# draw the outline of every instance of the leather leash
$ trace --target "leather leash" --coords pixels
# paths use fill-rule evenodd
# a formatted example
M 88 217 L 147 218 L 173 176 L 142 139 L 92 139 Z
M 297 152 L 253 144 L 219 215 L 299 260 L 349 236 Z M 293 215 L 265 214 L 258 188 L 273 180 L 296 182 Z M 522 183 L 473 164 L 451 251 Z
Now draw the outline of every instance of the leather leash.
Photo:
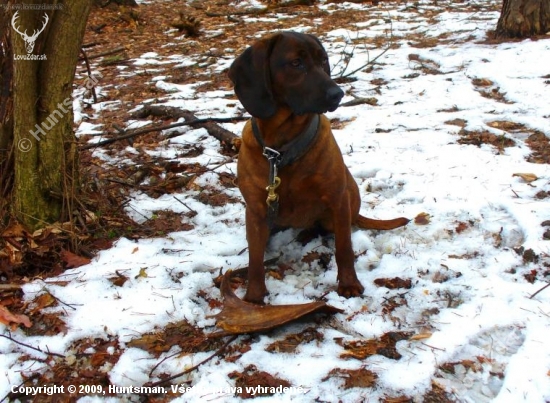
M 281 184 L 281 180 L 278 176 L 278 170 L 293 163 L 306 154 L 306 153 L 313 143 L 317 136 L 320 118 L 316 113 L 305 131 L 288 143 L 284 145 L 278 150 L 266 146 L 254 116 L 251 120 L 253 133 L 257 141 L 263 149 L 263 154 L 269 162 L 269 174 L 268 185 L 266 189 L 268 193 L 266 201 L 268 207 L 267 218 L 269 229 L 273 228 L 278 214 L 279 202 L 279 196 L 276 192 L 277 187 Z

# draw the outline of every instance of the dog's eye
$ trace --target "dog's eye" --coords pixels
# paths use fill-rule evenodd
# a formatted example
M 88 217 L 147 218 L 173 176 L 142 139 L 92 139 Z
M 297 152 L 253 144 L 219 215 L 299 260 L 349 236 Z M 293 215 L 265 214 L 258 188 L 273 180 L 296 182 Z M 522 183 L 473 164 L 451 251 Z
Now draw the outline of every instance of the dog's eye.
M 322 63 L 323 65 L 327 65 L 329 61 L 328 58 L 329 57 L 326 57 L 322 59 Z
M 290 64 L 291 66 L 297 68 L 302 67 L 302 61 L 299 59 L 295 59 L 290 62 Z

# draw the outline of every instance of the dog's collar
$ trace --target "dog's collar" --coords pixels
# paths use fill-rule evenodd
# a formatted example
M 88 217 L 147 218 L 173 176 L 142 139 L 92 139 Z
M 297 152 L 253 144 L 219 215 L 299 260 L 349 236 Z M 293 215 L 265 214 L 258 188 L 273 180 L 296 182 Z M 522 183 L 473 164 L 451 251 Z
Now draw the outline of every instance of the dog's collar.
M 279 197 L 276 191 L 281 182 L 280 178 L 277 176 L 279 168 L 289 165 L 296 161 L 304 155 L 313 143 L 317 136 L 320 119 L 319 115 L 315 114 L 306 130 L 294 139 L 277 150 L 266 146 L 261 134 L 255 118 L 251 118 L 252 130 L 255 138 L 263 150 L 263 154 L 269 162 L 269 180 L 266 189 L 268 193 L 266 201 L 268 207 L 267 214 L 268 225 L 270 229 L 274 227 L 279 205 L 278 201 Z
M 260 131 L 256 120 L 254 117 L 251 119 L 252 129 L 255 138 L 262 148 L 264 155 L 269 160 L 272 155 L 276 156 L 276 165 L 280 168 L 291 164 L 303 156 L 311 146 L 317 135 L 320 119 L 319 115 L 315 114 L 306 130 L 294 139 L 277 150 L 266 146 Z

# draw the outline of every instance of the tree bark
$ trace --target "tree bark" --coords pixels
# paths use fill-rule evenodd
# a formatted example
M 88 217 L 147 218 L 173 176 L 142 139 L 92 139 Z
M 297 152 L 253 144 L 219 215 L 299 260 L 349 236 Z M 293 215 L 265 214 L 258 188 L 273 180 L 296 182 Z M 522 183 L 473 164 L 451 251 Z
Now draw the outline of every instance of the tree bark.
M 13 56 L 11 42 L 11 29 L 9 13 L 6 7 L 1 7 L 0 10 L 0 227 L 6 223 L 6 216 L 5 212 L 8 211 L 8 195 L 13 183 L 13 154 L 11 148 L 11 144 L 13 136 L 13 99 L 12 94 L 13 72 Z
M 498 21 L 495 33 L 497 38 L 523 38 L 536 35 L 543 35 L 550 31 L 550 0 L 503 0 L 503 5 L 500 17 Z
M 16 217 L 31 230 L 56 221 L 68 219 L 78 187 L 78 156 L 73 128 L 72 85 L 77 61 L 92 0 L 73 0 L 60 4 L 55 0 L 43 1 L 46 5 L 43 10 L 14 9 L 12 15 L 13 29 L 11 33 L 14 59 L 13 102 L 14 109 L 13 148 L 15 157 L 13 195 L 13 207 Z M 29 52 L 29 44 L 23 40 L 23 33 L 39 32 L 41 28 L 45 29 L 37 36 L 33 51 Z M 15 10 L 18 14 L 14 22 Z M 47 14 L 49 19 L 45 24 Z M 23 3 L 19 0 L 15 4 Z

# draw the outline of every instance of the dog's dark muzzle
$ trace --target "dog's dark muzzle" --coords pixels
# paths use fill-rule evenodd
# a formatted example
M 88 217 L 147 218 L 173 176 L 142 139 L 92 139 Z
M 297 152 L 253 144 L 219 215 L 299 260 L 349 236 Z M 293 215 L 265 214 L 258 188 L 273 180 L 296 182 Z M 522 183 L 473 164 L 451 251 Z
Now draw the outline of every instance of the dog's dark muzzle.
M 344 95 L 344 92 L 337 86 L 333 86 L 335 87 L 330 87 L 326 92 L 326 100 L 328 107 L 327 109 L 332 112 L 332 111 L 336 110 L 340 103 L 340 102 Z

